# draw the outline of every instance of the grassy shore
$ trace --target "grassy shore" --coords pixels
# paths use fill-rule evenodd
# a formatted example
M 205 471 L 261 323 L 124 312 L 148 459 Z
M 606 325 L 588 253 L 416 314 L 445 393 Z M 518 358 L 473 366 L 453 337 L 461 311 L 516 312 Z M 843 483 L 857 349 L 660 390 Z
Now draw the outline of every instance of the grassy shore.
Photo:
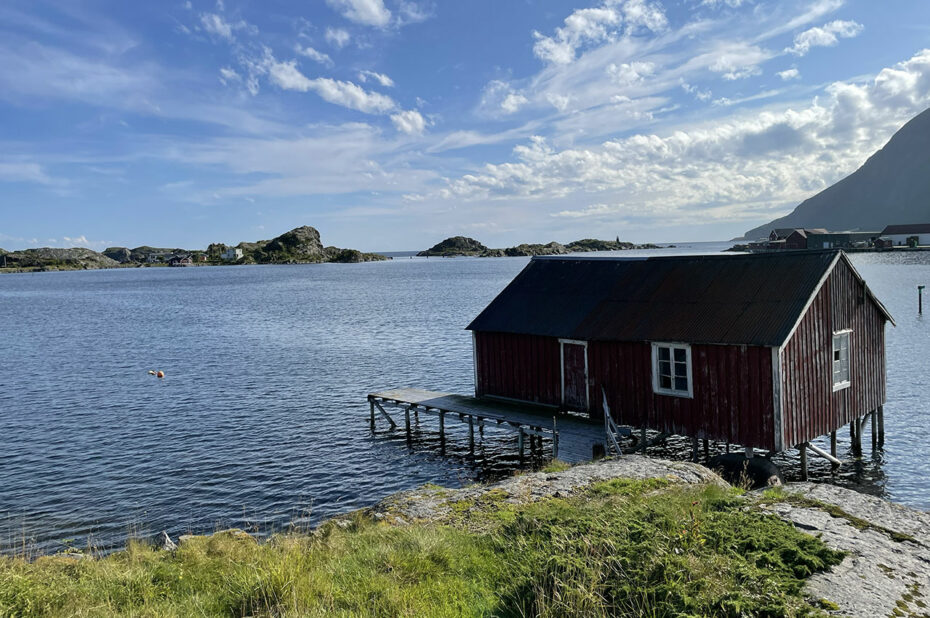
M 100 558 L 45 557 L 32 561 L 9 557 L 0 561 L 0 615 L 105 616 L 119 614 L 146 616 L 614 616 L 807 616 L 821 613 L 799 592 L 807 576 L 839 563 L 843 556 L 771 515 L 761 513 L 739 491 L 712 486 L 684 486 L 654 479 L 643 481 L 616 480 L 599 483 L 569 498 L 552 498 L 529 504 L 512 504 L 496 498 L 492 490 L 478 500 L 458 505 L 444 521 L 400 526 L 375 521 L 361 514 L 327 523 L 311 533 L 278 535 L 262 543 L 239 531 L 189 539 L 171 553 L 134 541 L 123 551 Z

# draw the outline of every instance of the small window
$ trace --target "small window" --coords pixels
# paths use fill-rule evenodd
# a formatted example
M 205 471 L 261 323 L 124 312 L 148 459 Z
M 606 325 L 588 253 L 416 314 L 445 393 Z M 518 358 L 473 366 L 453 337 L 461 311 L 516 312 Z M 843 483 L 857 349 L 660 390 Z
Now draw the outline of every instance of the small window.
M 682 344 L 653 343 L 652 348 L 653 368 L 652 366 L 654 392 L 658 393 L 686 397 L 693 397 L 690 345 Z
M 847 330 L 834 333 L 833 338 L 833 390 L 836 391 L 850 386 L 850 331 Z

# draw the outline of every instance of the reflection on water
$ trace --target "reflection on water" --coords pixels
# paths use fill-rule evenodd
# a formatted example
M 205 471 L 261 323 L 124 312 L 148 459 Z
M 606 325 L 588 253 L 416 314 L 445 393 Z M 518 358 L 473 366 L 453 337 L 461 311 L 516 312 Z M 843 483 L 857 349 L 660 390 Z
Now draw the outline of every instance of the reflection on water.
M 471 338 L 463 328 L 526 264 L 526 258 L 493 259 L 408 259 L 369 264 L 125 270 L 0 276 L 0 300 L 5 330 L 0 345 L 0 464 L 5 480 L 0 492 L 0 545 L 10 548 L 24 540 L 47 552 L 63 548 L 60 542 L 120 544 L 128 533 L 166 529 L 174 534 L 235 525 L 262 531 L 308 522 L 371 503 L 388 494 L 429 482 L 450 485 L 492 479 L 543 463 L 546 453 L 518 461 L 515 434 L 491 427 L 470 453 L 465 426 L 449 422 L 446 445 L 440 444 L 435 419 L 422 417 L 409 442 L 402 430 L 369 432 L 366 393 L 402 385 L 468 394 L 473 390 Z M 863 459 L 833 475 L 827 462 L 810 456 L 811 478 L 836 482 L 926 509 L 930 507 L 930 467 L 920 449 L 930 440 L 926 351 L 930 345 L 927 321 L 916 315 L 916 285 L 930 283 L 930 254 L 854 254 L 853 262 L 899 322 L 888 330 L 888 394 L 885 451 L 872 458 L 866 430 Z M 686 440 L 675 439 L 652 450 L 653 455 L 687 459 L 690 447 Z M 797 452 L 775 458 L 790 478 L 797 473 Z M 723 244 L 685 246 L 665 252 L 718 252 Z M 849 431 L 840 431 L 840 452 L 849 460 Z M 147 374 L 147 370 L 165 370 L 163 381 Z

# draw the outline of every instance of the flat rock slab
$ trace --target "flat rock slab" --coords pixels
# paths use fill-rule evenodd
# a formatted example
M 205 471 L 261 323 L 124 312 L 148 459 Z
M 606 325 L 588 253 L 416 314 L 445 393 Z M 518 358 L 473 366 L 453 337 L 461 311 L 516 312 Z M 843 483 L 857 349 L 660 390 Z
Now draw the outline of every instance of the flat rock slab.
M 861 529 L 847 518 L 835 516 L 816 506 L 801 506 L 785 502 L 770 504 L 763 507 L 804 532 L 817 536 L 829 547 L 849 553 L 843 562 L 829 571 L 816 574 L 808 579 L 805 591 L 813 600 L 826 599 L 838 605 L 837 615 L 859 617 L 892 616 L 930 616 L 930 514 L 887 502 L 881 499 L 832 485 L 803 483 L 786 486 L 785 491 L 835 506 L 851 516 L 869 523 L 868 527 Z
M 594 483 L 619 478 L 638 480 L 662 478 L 681 484 L 714 484 L 728 486 L 718 475 L 701 465 L 684 462 L 676 462 L 628 454 L 620 458 L 579 465 L 557 473 L 536 472 L 519 475 L 494 484 L 458 489 L 448 489 L 429 486 L 392 495 L 367 511 L 377 519 L 388 519 L 395 523 L 439 521 L 452 514 L 454 503 L 477 500 L 492 494 L 503 503 L 522 504 L 552 497 L 568 496 Z

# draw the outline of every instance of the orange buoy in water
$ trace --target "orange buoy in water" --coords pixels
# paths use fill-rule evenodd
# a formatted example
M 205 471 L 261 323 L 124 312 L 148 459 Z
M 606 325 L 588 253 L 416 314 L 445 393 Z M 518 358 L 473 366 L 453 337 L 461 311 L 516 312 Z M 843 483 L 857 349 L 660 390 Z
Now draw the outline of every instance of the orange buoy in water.
M 156 374 L 156 377 L 160 378 L 164 378 L 164 374 L 165 375 L 163 371 L 159 370 Z

